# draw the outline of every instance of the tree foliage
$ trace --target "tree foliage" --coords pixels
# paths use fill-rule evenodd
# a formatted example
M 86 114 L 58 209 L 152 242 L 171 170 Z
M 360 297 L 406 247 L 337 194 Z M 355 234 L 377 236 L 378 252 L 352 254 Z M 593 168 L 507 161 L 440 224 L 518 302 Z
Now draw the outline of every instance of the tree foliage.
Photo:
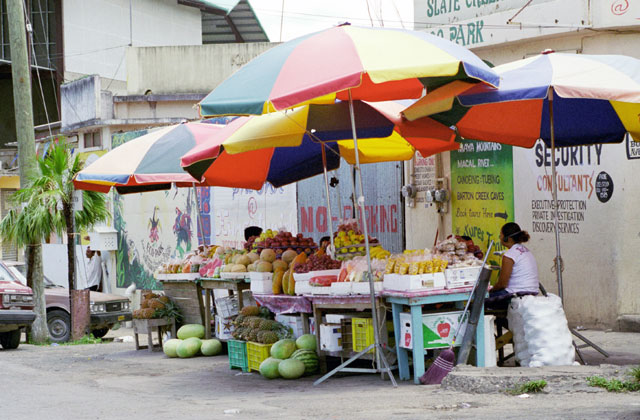
M 66 216 L 71 214 L 74 187 L 73 178 L 83 167 L 77 155 L 73 156 L 71 146 L 63 139 L 57 139 L 43 156 L 38 157 L 37 166 L 27 183 L 26 187 L 14 193 L 12 199 L 15 205 L 0 222 L 0 233 L 3 239 L 21 247 L 41 243 L 49 238 L 54 233 L 61 237 L 72 232 L 72 226 L 68 226 L 70 218 Z M 75 214 L 76 231 L 92 227 L 96 223 L 107 221 L 111 217 L 105 195 L 97 192 L 83 191 L 83 209 Z

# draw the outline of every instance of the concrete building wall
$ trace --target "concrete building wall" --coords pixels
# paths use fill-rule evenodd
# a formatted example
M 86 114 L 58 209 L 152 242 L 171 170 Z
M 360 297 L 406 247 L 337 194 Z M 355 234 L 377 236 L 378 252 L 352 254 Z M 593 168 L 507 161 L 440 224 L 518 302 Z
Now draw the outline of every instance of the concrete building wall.
M 198 46 L 184 46 L 133 48 L 128 49 L 127 56 L 128 69 L 127 78 L 127 90 L 130 95 L 138 95 L 147 93 L 158 94 L 191 93 L 208 93 L 212 90 L 222 81 L 247 62 L 276 44 L 272 43 L 246 43 L 244 44 L 222 44 Z
M 74 75 L 97 74 L 109 80 L 124 81 L 127 74 L 125 56 L 127 46 L 187 45 L 200 45 L 202 41 L 201 13 L 199 9 L 180 5 L 174 0 L 136 0 L 131 2 L 127 0 L 65 0 L 64 6 L 65 80 L 75 80 Z
M 632 180 L 639 167 L 640 159 L 629 158 L 628 150 L 640 146 L 628 140 L 621 144 L 601 146 L 596 154 L 596 146 L 564 150 L 567 155 L 582 153 L 583 159 L 558 167 L 559 176 L 588 176 L 593 187 L 600 173 L 605 172 L 613 181 L 614 191 L 609 200 L 603 203 L 591 189 L 559 191 L 559 200 L 579 202 L 580 209 L 571 233 L 563 232 L 560 236 L 565 269 L 563 276 L 566 314 L 571 324 L 612 328 L 624 328 L 621 319 L 640 318 L 640 260 L 633 256 L 640 245 L 640 220 L 635 215 L 640 194 L 640 186 Z M 625 10 L 613 7 L 627 2 L 602 1 L 598 2 L 578 1 L 536 0 L 518 16 L 515 21 L 554 25 L 559 18 L 560 24 L 590 26 L 599 30 L 595 31 L 585 28 L 558 28 L 531 30 L 509 30 L 504 16 L 512 17 L 523 4 L 506 1 L 500 2 L 503 12 L 498 15 L 503 27 L 486 27 L 496 19 L 496 10 L 477 7 L 473 16 L 461 15 L 456 19 L 456 10 L 438 15 L 438 23 L 448 18 L 452 25 L 426 29 L 436 34 L 440 28 L 445 38 L 462 43 L 461 39 L 449 38 L 449 29 L 454 26 L 466 28 L 468 23 L 484 20 L 483 41 L 468 46 L 479 56 L 497 65 L 535 55 L 546 49 L 552 49 L 558 52 L 590 54 L 622 54 L 640 58 L 640 35 L 636 18 L 640 18 L 640 4 L 632 3 Z M 536 257 L 542 283 L 553 293 L 557 292 L 556 274 L 551 269 L 555 252 L 555 233 L 535 231 L 534 224 L 540 222 L 531 208 L 541 200 L 551 200 L 551 193 L 539 184 L 540 179 L 550 175 L 550 167 L 539 164 L 546 151 L 539 143 L 536 149 L 513 148 L 513 169 L 515 221 L 531 233 L 532 239 L 529 244 Z M 417 203 L 414 208 L 406 208 L 406 247 L 432 246 L 439 219 L 434 207 L 425 207 L 425 203 Z M 428 4 L 440 3 L 416 0 L 416 22 L 425 17 Z M 443 153 L 444 177 L 451 177 L 450 153 Z M 445 234 L 451 234 L 452 220 L 451 211 L 444 216 Z M 461 5 L 461 12 L 471 1 L 451 2 Z M 562 12 L 569 2 L 576 7 L 572 10 Z M 429 237 L 424 237 L 423 232 L 430 232 Z M 497 3 L 486 7 L 497 7 Z

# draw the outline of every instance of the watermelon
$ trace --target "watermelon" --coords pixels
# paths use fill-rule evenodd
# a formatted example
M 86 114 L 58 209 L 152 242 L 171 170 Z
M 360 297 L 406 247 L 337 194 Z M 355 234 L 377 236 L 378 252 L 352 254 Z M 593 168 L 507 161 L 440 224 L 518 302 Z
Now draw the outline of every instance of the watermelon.
M 176 352 L 179 358 L 189 358 L 195 356 L 200 350 L 202 342 L 199 338 L 195 337 L 191 337 L 182 341 L 177 347 Z
M 214 356 L 219 354 L 222 350 L 222 344 L 219 340 L 215 339 L 211 339 L 207 340 L 202 340 L 202 344 L 200 350 L 203 356 Z
M 203 325 L 197 324 L 186 324 L 178 329 L 177 334 L 177 338 L 184 340 L 188 338 L 195 337 L 200 339 L 204 337 L 205 333 L 205 329 Z
M 280 377 L 278 366 L 282 360 L 270 357 L 269 357 L 260 364 L 259 369 L 260 374 L 266 378 L 270 379 L 274 379 Z
M 294 340 L 290 339 L 282 339 L 273 344 L 270 350 L 270 355 L 275 358 L 283 360 L 288 359 L 291 355 L 296 349 L 296 344 Z
M 287 359 L 280 362 L 278 366 L 278 371 L 281 376 L 286 379 L 296 379 L 301 377 L 305 372 L 305 365 L 302 361 L 294 359 Z
M 298 360 L 304 363 L 305 367 L 304 375 L 308 375 L 313 374 L 318 370 L 319 360 L 315 350 L 298 349 L 291 355 L 291 359 Z
M 178 345 L 182 342 L 182 340 L 176 339 L 171 339 L 163 343 L 163 350 L 165 354 L 166 355 L 171 358 L 179 357 L 177 355 L 177 349 Z
M 313 350 L 315 351 L 317 347 L 317 344 L 315 335 L 311 334 L 304 334 L 297 338 L 296 343 L 296 347 L 299 349 Z

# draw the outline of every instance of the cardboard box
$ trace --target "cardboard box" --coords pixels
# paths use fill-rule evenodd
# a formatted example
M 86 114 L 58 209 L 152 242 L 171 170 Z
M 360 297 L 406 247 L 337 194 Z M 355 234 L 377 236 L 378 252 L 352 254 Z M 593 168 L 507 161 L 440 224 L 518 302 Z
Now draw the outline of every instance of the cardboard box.
M 341 328 L 340 324 L 320 324 L 320 349 L 324 351 L 342 351 L 342 339 Z
M 301 316 L 297 315 L 290 315 L 276 314 L 275 320 L 280 323 L 291 328 L 293 332 L 295 339 L 304 334 L 303 329 L 303 321 Z M 309 328 L 310 333 L 315 334 L 315 325 L 311 322 L 314 319 L 310 317 Z
M 446 287 L 446 280 L 444 272 L 433 273 L 425 274 L 421 275 L 422 281 L 422 286 L 424 290 L 444 290 Z
M 422 315 L 423 347 L 426 349 L 445 348 L 450 346 L 461 319 L 462 312 L 446 312 Z M 413 348 L 412 317 L 410 313 L 400 313 L 400 347 L 411 349 Z M 456 346 L 460 345 L 461 339 L 464 335 L 468 318 L 468 313 L 458 335 L 458 339 Z
M 446 287 L 449 289 L 464 287 L 473 286 L 481 270 L 480 266 L 476 267 L 456 268 L 445 269 Z
M 444 273 L 428 273 L 430 274 L 414 275 L 409 275 L 389 274 L 384 276 L 383 282 L 383 286 L 385 290 L 406 291 L 439 290 L 443 290 L 445 288 L 446 284 Z
M 351 319 L 359 315 L 339 314 L 326 314 L 324 318 L 327 324 L 340 324 L 343 318 L 344 319 Z
M 233 318 L 227 318 L 227 319 L 217 316 L 215 318 L 215 336 L 219 339 L 226 340 L 233 339 L 232 334 L 235 328 L 232 322 Z
M 250 285 L 250 289 L 252 293 L 257 294 L 273 294 L 273 284 L 271 276 L 267 278 L 260 278 L 252 279 Z M 270 273 L 256 273 L 259 274 L 272 274 Z M 255 273 L 250 273 L 253 274 Z
M 298 295 L 310 295 L 312 292 L 312 288 L 309 284 L 309 282 L 307 279 L 306 281 L 302 280 L 300 281 L 296 280 L 295 285 L 295 294 Z
M 366 282 L 352 282 L 352 294 L 362 294 L 362 295 L 370 293 L 370 286 L 368 281 Z M 377 281 L 379 282 L 374 282 L 374 291 L 377 293 L 383 290 L 383 282 Z
M 352 283 L 350 282 L 335 282 L 331 284 L 330 289 L 330 293 L 333 295 L 350 295 L 352 292 Z

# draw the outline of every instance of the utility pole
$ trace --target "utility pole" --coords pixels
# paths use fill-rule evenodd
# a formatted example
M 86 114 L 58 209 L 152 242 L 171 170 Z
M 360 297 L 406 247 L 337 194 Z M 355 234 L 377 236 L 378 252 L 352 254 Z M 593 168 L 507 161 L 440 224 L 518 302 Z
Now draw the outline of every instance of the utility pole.
M 18 144 L 18 156 L 20 180 L 20 188 L 26 188 L 30 174 L 36 169 L 36 159 L 30 66 L 28 58 L 25 18 L 25 13 L 23 0 L 6 0 L 7 7 L 10 41 L 11 63 L 17 140 Z M 42 264 L 42 248 L 40 243 L 27 246 L 26 258 L 29 263 L 28 268 L 28 274 L 34 294 L 35 311 L 37 316 L 31 328 L 32 340 L 37 343 L 45 342 L 49 337 L 47 328 L 45 299 Z

